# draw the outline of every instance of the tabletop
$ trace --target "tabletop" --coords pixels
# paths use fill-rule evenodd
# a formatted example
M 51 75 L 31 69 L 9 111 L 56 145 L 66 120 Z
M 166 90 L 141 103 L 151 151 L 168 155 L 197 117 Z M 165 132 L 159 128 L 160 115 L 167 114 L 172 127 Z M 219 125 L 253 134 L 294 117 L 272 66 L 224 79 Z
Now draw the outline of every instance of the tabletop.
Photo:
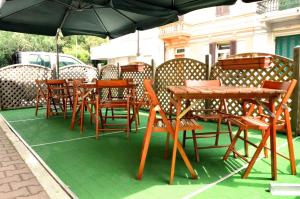
M 270 89 L 266 88 L 248 87 L 244 87 L 222 86 L 169 86 L 168 85 L 167 89 L 170 93 L 174 95 L 175 98 L 196 99 L 209 99 L 213 98 L 224 99 L 228 98 L 237 99 L 248 99 L 253 97 L 259 98 L 263 98 L 276 97 L 286 92 L 284 90 Z

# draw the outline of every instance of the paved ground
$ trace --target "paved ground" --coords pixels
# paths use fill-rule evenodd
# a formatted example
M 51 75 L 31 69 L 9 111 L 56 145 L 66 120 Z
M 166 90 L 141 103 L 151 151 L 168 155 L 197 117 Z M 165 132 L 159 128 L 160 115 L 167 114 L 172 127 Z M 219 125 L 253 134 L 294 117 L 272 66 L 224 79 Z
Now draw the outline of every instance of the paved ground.
M 0 127 L 0 199 L 47 199 L 49 198 L 45 191 L 30 170 L 24 161 L 4 133 Z

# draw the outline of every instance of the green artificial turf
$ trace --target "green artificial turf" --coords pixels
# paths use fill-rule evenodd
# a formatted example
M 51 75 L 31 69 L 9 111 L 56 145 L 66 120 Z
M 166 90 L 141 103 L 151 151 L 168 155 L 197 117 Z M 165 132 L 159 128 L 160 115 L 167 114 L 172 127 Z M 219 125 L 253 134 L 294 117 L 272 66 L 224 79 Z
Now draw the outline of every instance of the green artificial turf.
M 199 175 L 199 179 L 193 181 L 179 155 L 177 159 L 173 186 L 168 184 L 170 169 L 170 158 L 166 160 L 163 157 L 166 134 L 153 134 L 149 150 L 142 181 L 135 180 L 139 163 L 140 152 L 148 116 L 146 111 L 140 114 L 141 122 L 138 133 L 133 129 L 128 139 L 123 131 L 117 132 L 103 133 L 97 141 L 95 137 L 95 127 L 89 123 L 88 114 L 86 117 L 84 134 L 80 134 L 78 125 L 74 130 L 70 130 L 70 116 L 65 120 L 60 116 L 56 116 L 46 119 L 44 110 L 39 112 L 38 116 L 34 117 L 34 109 L 18 109 L 0 112 L 13 128 L 79 198 L 85 199 L 108 198 L 133 198 L 138 199 L 143 198 L 170 198 L 174 199 L 181 198 L 274 198 L 267 190 L 269 186 L 271 174 L 270 159 L 263 158 L 256 163 L 248 179 L 241 179 L 242 170 L 223 181 L 221 179 L 240 168 L 245 164 L 242 160 L 231 157 L 225 162 L 221 159 L 225 152 L 226 148 L 204 150 L 200 150 L 200 162 L 196 163 L 194 159 L 193 144 L 191 140 L 187 141 L 186 152 L 194 168 Z M 278 182 L 287 182 L 300 183 L 299 175 L 291 176 L 288 161 L 278 157 Z M 277 145 L 283 147 L 279 150 L 287 154 L 287 148 L 284 134 L 278 134 Z M 299 155 L 300 139 L 296 139 L 295 146 L 297 169 L 300 170 L 299 161 Z M 215 130 L 216 123 L 201 122 L 205 130 Z M 259 142 L 261 137 L 260 132 L 250 132 L 251 141 Z M 214 139 L 198 139 L 198 145 L 202 146 L 214 143 Z M 220 144 L 230 143 L 227 135 L 221 135 Z M 243 152 L 243 146 L 240 141 L 236 147 Z M 218 179 L 222 182 L 215 183 Z

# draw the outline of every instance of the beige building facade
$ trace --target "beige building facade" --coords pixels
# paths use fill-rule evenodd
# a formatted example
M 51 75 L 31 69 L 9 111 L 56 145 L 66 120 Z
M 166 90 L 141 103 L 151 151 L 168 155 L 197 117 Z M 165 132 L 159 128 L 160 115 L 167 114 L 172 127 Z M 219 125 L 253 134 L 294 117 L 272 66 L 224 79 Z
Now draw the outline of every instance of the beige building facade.
M 292 58 L 293 57 L 292 48 L 300 44 L 300 0 L 265 0 L 260 2 L 247 4 L 239 1 L 234 5 L 208 8 L 195 11 L 180 17 L 179 21 L 162 27 L 141 32 L 125 36 L 121 38 L 115 39 L 104 45 L 91 49 L 91 59 L 107 59 L 109 63 L 123 65 L 133 61 L 143 61 L 150 64 L 152 59 L 155 66 L 157 66 L 163 62 L 170 59 L 183 57 L 196 59 L 204 62 L 206 55 L 210 54 L 212 64 L 220 58 L 224 58 L 232 54 L 251 52 L 260 52 L 276 54 Z

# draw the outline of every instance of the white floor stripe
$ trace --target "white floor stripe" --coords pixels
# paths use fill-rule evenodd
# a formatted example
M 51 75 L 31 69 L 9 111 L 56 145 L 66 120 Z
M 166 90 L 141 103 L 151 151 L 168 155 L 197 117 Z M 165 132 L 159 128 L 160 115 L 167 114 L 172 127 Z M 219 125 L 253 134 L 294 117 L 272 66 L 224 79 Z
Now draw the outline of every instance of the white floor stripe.
M 7 122 L 12 123 L 21 122 L 30 121 L 37 120 L 46 119 L 46 117 L 37 117 L 35 118 L 26 119 L 16 120 L 6 120 Z M 51 118 L 59 118 L 64 117 L 63 115 L 60 115 L 56 116 L 51 116 Z M 140 111 L 139 115 L 144 116 L 148 116 L 149 114 L 141 112 Z M 73 116 L 71 114 L 67 114 L 68 118 L 69 117 Z M 84 115 L 88 115 L 91 113 L 84 113 Z
M 84 139 L 95 137 L 95 135 L 91 136 L 88 136 L 76 138 L 64 140 L 52 142 L 44 143 L 39 144 L 31 145 L 31 147 L 35 147 L 48 145 L 60 143 L 74 141 Z M 124 131 L 116 131 L 118 132 L 114 132 L 101 134 L 98 136 L 103 136 L 115 134 L 122 133 L 124 133 Z M 145 127 L 142 127 L 138 128 L 138 130 L 147 128 Z
M 230 173 L 222 178 L 199 189 L 183 197 L 182 199 L 189 199 L 209 189 L 215 185 L 223 181 L 224 181 L 237 173 L 246 168 L 247 168 L 248 164 L 244 164 L 242 167 Z M 276 148 L 278 150 L 288 145 L 285 143 Z M 262 157 L 260 157 L 256 160 L 258 161 L 264 158 Z M 295 141 L 300 137 L 299 137 L 297 137 L 292 140 Z

